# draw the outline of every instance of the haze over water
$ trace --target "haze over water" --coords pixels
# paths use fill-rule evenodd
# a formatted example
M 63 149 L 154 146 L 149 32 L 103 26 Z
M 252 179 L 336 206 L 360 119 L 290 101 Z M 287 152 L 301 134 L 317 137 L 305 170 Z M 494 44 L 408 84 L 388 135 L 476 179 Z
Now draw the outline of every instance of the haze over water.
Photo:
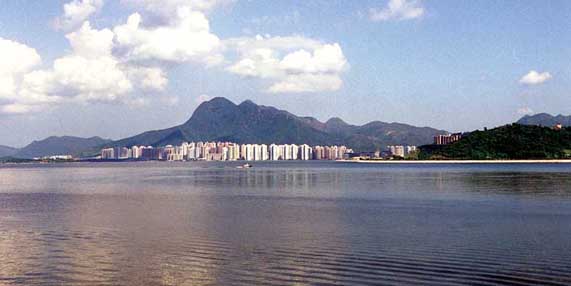
M 323 162 L 293 163 L 256 163 L 253 169 L 235 169 L 241 163 L 178 163 L 149 162 L 143 163 L 34 165 L 0 166 L 0 285 L 384 285 L 571 285 L 571 165 L 500 165 L 367 165 Z

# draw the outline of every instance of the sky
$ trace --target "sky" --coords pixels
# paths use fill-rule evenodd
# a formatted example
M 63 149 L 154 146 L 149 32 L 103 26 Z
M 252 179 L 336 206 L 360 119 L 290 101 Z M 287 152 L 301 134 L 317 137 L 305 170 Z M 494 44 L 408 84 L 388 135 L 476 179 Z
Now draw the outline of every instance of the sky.
M 337 0 L 73 0 L 0 0 L 0 145 L 19 147 L 52 135 L 93 136 L 118 139 L 150 130 L 170 127 L 185 122 L 200 103 L 215 97 L 225 97 L 237 103 L 247 100 L 284 109 L 301 116 L 312 116 L 323 121 L 338 116 L 351 124 L 362 124 L 376 120 L 434 127 L 455 132 L 487 128 L 514 122 L 524 115 L 543 112 L 571 115 L 571 0 L 540 1 L 374 0 L 347 1 Z

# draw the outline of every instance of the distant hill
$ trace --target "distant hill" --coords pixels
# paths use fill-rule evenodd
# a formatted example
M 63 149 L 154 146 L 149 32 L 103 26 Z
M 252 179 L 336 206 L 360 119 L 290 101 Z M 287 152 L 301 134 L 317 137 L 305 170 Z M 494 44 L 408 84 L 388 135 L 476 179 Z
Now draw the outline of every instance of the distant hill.
M 197 108 L 192 116 L 188 121 L 181 125 L 166 129 L 146 132 L 135 136 L 110 143 L 109 146 L 126 146 L 141 145 L 162 146 L 170 144 L 177 145 L 187 141 L 230 141 L 238 143 L 280 143 L 321 145 L 330 144 L 343 144 L 355 149 L 366 151 L 383 148 L 387 145 L 396 144 L 423 145 L 432 142 L 434 135 L 446 133 L 446 131 L 425 127 L 417 127 L 405 124 L 395 123 L 386 123 L 377 121 L 361 126 L 351 125 L 338 118 L 331 119 L 324 123 L 312 117 L 300 117 L 286 111 L 267 106 L 258 105 L 249 100 L 237 105 L 227 99 L 218 97 L 203 103 Z
M 475 131 L 470 133 L 459 141 L 449 145 L 441 146 L 429 145 L 420 147 L 421 151 L 419 157 L 421 159 L 459 159 L 482 160 L 505 159 L 550 159 L 571 158 L 571 127 L 567 127 L 562 130 L 555 130 L 551 128 L 531 125 L 512 124 L 493 129 L 482 131 Z
M 19 150 L 16 148 L 14 148 L 6 146 L 0 145 L 0 157 L 7 157 L 12 156 Z
M 571 127 L 571 116 L 567 116 L 561 115 L 554 116 L 546 113 L 541 113 L 539 114 L 531 115 L 527 115 L 520 119 L 517 123 L 524 125 L 533 125 L 550 127 L 555 125 L 559 123 L 567 127 Z
M 84 138 L 68 136 L 58 137 L 53 136 L 40 141 L 35 141 L 23 148 L 17 151 L 13 156 L 19 158 L 30 158 L 47 156 L 58 155 L 78 155 L 84 152 L 103 145 L 107 144 L 112 141 L 98 137 Z

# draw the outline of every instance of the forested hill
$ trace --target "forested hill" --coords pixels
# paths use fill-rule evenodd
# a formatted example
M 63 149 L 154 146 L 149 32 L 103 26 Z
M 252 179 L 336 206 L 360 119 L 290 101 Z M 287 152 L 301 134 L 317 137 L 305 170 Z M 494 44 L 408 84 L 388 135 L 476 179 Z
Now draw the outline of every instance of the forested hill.
M 470 133 L 459 141 L 452 144 L 443 146 L 427 145 L 420 147 L 421 151 L 419 155 L 419 159 L 444 159 L 477 160 L 514 159 L 560 159 L 567 158 L 571 159 L 571 127 L 564 128 L 561 130 L 555 130 L 549 127 L 532 126 L 517 124 L 512 124 L 493 129 L 482 131 L 475 131 Z

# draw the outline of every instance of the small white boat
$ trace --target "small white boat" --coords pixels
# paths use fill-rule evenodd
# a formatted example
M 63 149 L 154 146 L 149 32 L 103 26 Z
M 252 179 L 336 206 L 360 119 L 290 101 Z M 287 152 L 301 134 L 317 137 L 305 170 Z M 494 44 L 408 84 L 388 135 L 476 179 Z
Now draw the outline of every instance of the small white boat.
M 236 167 L 239 169 L 245 169 L 254 167 L 250 164 L 245 164 L 241 166 Z

